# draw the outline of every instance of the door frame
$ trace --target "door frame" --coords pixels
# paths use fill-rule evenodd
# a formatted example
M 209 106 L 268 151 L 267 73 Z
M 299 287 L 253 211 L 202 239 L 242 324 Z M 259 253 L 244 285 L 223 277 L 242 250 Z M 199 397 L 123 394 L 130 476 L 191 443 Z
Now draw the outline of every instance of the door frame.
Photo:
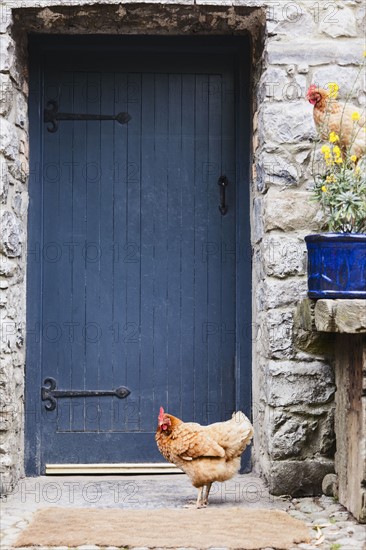
M 76 49 L 83 52 L 96 50 L 105 54 L 109 51 L 139 52 L 152 51 L 157 55 L 165 50 L 168 41 L 170 51 L 174 53 L 194 54 L 197 50 L 211 56 L 219 55 L 234 56 L 235 60 L 236 122 L 235 134 L 236 140 L 236 348 L 235 374 L 236 378 L 236 409 L 242 409 L 250 418 L 252 407 L 252 270 L 250 228 L 251 195 L 250 191 L 251 129 L 252 101 L 250 88 L 252 49 L 249 36 L 162 36 L 56 35 L 29 35 L 30 80 L 29 85 L 29 126 L 30 160 L 29 189 L 38 189 L 42 176 L 42 131 L 43 125 L 42 108 L 44 104 L 43 85 L 44 54 L 52 51 L 66 55 Z M 40 246 L 35 250 L 27 249 L 27 314 L 26 331 L 27 335 L 25 381 L 25 474 L 32 476 L 41 475 L 41 425 L 44 409 L 39 407 L 39 394 L 33 391 L 34 387 L 41 389 L 42 382 L 40 369 L 42 348 L 42 322 L 37 327 L 31 319 L 37 319 L 42 303 L 41 285 L 42 281 L 41 258 L 42 227 L 40 222 L 39 213 L 43 201 L 42 192 L 37 193 L 29 192 L 28 236 Z M 250 471 L 250 451 L 243 455 L 241 472 Z

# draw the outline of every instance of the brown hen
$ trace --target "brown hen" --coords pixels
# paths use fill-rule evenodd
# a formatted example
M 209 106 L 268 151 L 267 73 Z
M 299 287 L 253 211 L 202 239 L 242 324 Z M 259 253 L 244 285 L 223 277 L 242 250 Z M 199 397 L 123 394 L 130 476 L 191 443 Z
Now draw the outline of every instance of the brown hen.
M 359 159 L 365 155 L 366 149 L 365 116 L 360 113 L 359 109 L 352 105 L 347 103 L 343 103 L 332 97 L 332 94 L 328 91 L 315 85 L 311 85 L 308 90 L 307 94 L 307 98 L 314 107 L 313 114 L 315 124 L 320 136 L 324 140 L 328 140 L 331 132 L 333 132 L 339 136 L 339 145 L 344 154 L 347 150 L 350 155 L 354 155 Z M 360 120 L 353 120 L 352 115 L 357 112 Z
M 187 474 L 195 488 L 199 489 L 197 501 L 197 507 L 207 506 L 208 496 L 213 482 L 218 481 L 223 482 L 233 477 L 238 471 L 240 467 L 240 457 L 253 436 L 253 428 L 247 417 L 240 411 L 233 414 L 230 420 L 223 422 L 219 422 L 205 426 L 192 422 L 186 423 L 170 414 L 165 413 L 161 406 L 158 421 L 158 425 L 155 437 L 159 450 L 166 460 L 173 463 Z

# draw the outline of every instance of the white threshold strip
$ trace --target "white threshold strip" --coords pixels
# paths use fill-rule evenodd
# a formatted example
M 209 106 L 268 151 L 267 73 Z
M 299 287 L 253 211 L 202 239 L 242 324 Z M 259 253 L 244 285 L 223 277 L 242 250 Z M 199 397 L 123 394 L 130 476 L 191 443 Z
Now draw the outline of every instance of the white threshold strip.
M 172 464 L 168 463 L 110 463 L 108 464 L 47 464 L 45 473 L 48 475 L 59 475 L 104 474 L 179 474 L 184 472 Z

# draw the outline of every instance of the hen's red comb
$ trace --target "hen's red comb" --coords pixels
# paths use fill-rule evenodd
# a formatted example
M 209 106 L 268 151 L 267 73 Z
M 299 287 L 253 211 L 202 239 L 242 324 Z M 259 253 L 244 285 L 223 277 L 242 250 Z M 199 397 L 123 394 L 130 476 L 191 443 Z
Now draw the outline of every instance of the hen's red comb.
M 315 84 L 311 84 L 313 85 L 310 85 L 308 89 L 307 94 L 308 95 L 317 90 L 317 86 Z
M 165 413 L 163 407 L 160 407 L 158 419 L 159 421 L 163 421 L 164 415 Z

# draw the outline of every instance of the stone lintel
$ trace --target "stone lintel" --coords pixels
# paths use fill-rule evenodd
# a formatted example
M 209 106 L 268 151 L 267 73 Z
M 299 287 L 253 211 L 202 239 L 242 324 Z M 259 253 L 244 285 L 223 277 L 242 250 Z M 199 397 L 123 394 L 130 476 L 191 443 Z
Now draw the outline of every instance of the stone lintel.
M 347 300 L 343 299 L 336 300 L 332 299 L 321 299 L 316 302 L 314 310 L 314 318 L 316 331 L 355 334 L 366 333 L 366 300 L 360 299 L 351 299 Z

